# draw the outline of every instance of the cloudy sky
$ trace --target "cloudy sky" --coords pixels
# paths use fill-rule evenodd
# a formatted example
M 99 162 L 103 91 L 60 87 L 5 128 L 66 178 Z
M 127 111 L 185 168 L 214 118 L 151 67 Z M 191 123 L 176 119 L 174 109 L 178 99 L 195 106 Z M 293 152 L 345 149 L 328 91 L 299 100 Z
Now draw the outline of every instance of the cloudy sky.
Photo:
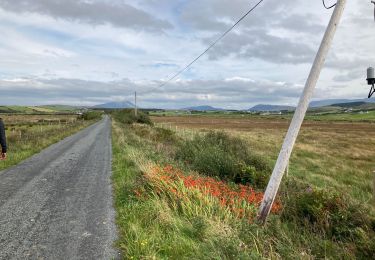
M 52 104 L 91 105 L 113 101 L 132 100 L 134 91 L 138 91 L 140 105 L 144 107 L 178 108 L 197 105 L 207 105 L 237 109 L 248 108 L 258 103 L 296 105 L 332 11 L 324 9 L 320 0 L 266 0 L 233 31 L 205 56 L 175 81 L 161 88 L 157 87 L 197 56 L 214 40 L 259 0 L 28 0 L 0 0 L 0 105 L 29 105 Z M 338 98 L 363 98 L 367 96 L 368 89 L 365 82 L 365 71 L 368 66 L 375 66 L 375 42 L 373 8 L 368 0 L 349 0 L 348 4 L 315 93 L 315 99 Z M 326 0 L 327 4 L 332 4 L 335 0 Z

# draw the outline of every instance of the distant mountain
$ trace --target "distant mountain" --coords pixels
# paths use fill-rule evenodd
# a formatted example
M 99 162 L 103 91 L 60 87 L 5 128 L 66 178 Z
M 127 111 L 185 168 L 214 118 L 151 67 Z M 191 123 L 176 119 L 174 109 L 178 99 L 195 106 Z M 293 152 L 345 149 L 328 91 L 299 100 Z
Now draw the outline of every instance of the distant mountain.
M 343 103 L 333 104 L 330 106 L 337 107 L 341 107 L 345 108 L 356 107 L 363 106 L 371 103 L 364 102 L 358 101 L 360 102 L 353 102 Z
M 335 104 L 341 104 L 357 102 L 375 103 L 375 99 L 373 98 L 371 99 L 329 99 L 325 100 L 313 101 L 310 103 L 310 107 L 316 107 L 331 106 Z
M 93 108 L 97 108 L 114 109 L 119 109 L 130 108 L 134 108 L 134 104 L 130 102 L 126 101 L 121 101 L 123 102 L 111 102 L 94 106 Z
M 309 108 L 314 110 L 319 109 L 325 107 L 335 107 L 348 108 L 353 107 L 364 108 L 371 108 L 373 103 L 375 103 L 375 99 L 328 99 L 326 100 L 312 101 Z M 249 109 L 248 111 L 261 112 L 271 112 L 286 111 L 284 110 L 290 111 L 294 111 L 296 108 L 292 106 L 274 105 L 263 104 L 259 104 Z
M 224 110 L 220 108 L 216 108 L 211 106 L 193 106 L 195 107 L 190 107 L 182 109 L 182 110 L 197 111 L 220 111 Z
M 259 104 L 249 109 L 248 111 L 261 112 L 270 112 L 287 111 L 294 111 L 295 109 L 296 108 L 291 106 L 275 105 L 271 105 Z

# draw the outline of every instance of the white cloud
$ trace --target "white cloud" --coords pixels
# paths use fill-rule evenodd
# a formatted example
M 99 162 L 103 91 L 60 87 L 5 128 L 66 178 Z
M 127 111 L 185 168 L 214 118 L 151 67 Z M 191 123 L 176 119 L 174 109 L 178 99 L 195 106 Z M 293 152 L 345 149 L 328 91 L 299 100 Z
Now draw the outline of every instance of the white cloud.
M 109 24 L 119 27 L 130 27 L 135 29 L 157 31 L 170 28 L 173 26 L 165 21 L 158 19 L 147 13 L 130 5 L 124 1 L 98 1 L 68 0 L 60 1 L 62 0 L 20 0 L 16 1 L 10 0 L 0 0 L 0 7 L 11 12 L 24 13 L 36 13 L 53 17 L 59 19 L 63 19 L 96 25 Z
M 295 104 L 307 77 L 313 59 L 332 11 L 323 9 L 320 1 L 285 0 L 286 1 L 270 0 L 264 2 L 229 35 L 189 70 L 161 90 L 155 87 L 188 63 L 205 49 L 207 45 L 244 13 L 256 1 L 238 0 L 141 0 L 125 1 L 121 0 L 65 1 L 22 0 L 18 1 L 0 0 L 0 33 L 2 37 L 0 44 L 1 65 L 0 80 L 0 90 L 3 96 L 2 103 L 21 104 L 25 102 L 35 103 L 58 102 L 92 104 L 125 98 L 131 100 L 135 89 L 141 90 L 140 102 L 147 106 L 181 107 L 209 103 L 215 106 L 245 108 L 255 103 Z M 316 98 L 358 98 L 368 90 L 364 79 L 367 66 L 374 66 L 373 47 L 375 41 L 373 15 L 373 7 L 366 1 L 349 1 L 316 91 Z

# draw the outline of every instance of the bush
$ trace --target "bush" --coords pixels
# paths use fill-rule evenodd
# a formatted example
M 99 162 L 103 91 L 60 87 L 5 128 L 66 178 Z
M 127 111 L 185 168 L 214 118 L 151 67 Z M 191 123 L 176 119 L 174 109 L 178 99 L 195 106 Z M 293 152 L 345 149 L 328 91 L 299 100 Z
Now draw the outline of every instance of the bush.
M 144 139 L 149 140 L 156 143 L 157 144 L 165 144 L 172 145 L 176 143 L 177 139 L 176 135 L 174 134 L 176 133 L 171 130 L 162 128 L 154 127 L 150 127 L 146 125 L 133 125 L 131 129 L 133 130 L 136 135 Z
M 80 116 L 79 119 L 88 120 L 93 120 L 100 119 L 102 115 L 102 113 L 97 111 L 92 111 L 88 112 L 82 113 L 84 114 Z
M 154 138 L 156 142 L 171 144 L 175 143 L 177 139 L 175 134 L 172 130 L 161 128 L 155 128 Z
M 245 182 L 250 184 L 255 187 L 264 188 L 266 187 L 269 181 L 269 172 L 265 171 L 266 170 L 257 170 L 257 167 L 253 166 L 255 164 L 260 162 L 262 160 L 258 159 L 252 161 L 253 165 L 249 165 L 243 164 L 241 170 L 241 174 L 242 182 Z M 258 164 L 258 169 L 259 169 L 259 165 Z
M 364 233 L 373 232 L 373 225 L 374 221 L 369 218 L 367 213 L 362 205 L 354 204 L 350 199 L 345 196 L 332 191 L 316 190 L 308 188 L 300 192 L 299 192 L 289 197 L 284 211 L 282 215 L 284 219 L 297 221 L 301 225 L 312 228 L 315 231 L 319 231 L 323 232 L 330 237 L 335 239 L 353 241 L 362 239 Z
M 234 138 L 223 132 L 216 132 L 212 131 L 203 136 L 196 135 L 192 141 L 185 141 L 179 144 L 176 154 L 176 158 L 181 160 L 187 163 L 195 170 L 209 176 L 213 176 L 243 184 L 250 183 L 259 188 L 264 188 L 268 181 L 270 169 L 263 159 L 250 151 L 240 138 Z
M 112 116 L 117 120 L 122 123 L 127 124 L 139 123 L 144 124 L 152 125 L 152 122 L 148 115 L 148 114 L 145 113 L 139 110 L 138 109 L 138 114 L 136 117 L 134 110 L 130 109 L 122 109 L 124 110 L 120 110 L 112 112 Z

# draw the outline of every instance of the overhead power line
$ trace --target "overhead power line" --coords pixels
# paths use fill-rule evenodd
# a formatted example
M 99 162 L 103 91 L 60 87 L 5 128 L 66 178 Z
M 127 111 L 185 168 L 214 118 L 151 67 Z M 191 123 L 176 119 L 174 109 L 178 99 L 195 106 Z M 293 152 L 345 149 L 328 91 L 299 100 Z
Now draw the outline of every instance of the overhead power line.
M 211 49 L 220 41 L 230 32 L 243 20 L 261 4 L 264 0 L 261 0 L 258 2 L 248 11 L 233 25 L 228 29 L 219 37 L 213 42 L 210 44 L 208 48 L 203 51 L 203 52 L 187 65 L 182 69 L 175 74 L 166 81 L 154 89 L 163 87 L 176 78 L 185 71 L 189 68 L 196 62 Z

